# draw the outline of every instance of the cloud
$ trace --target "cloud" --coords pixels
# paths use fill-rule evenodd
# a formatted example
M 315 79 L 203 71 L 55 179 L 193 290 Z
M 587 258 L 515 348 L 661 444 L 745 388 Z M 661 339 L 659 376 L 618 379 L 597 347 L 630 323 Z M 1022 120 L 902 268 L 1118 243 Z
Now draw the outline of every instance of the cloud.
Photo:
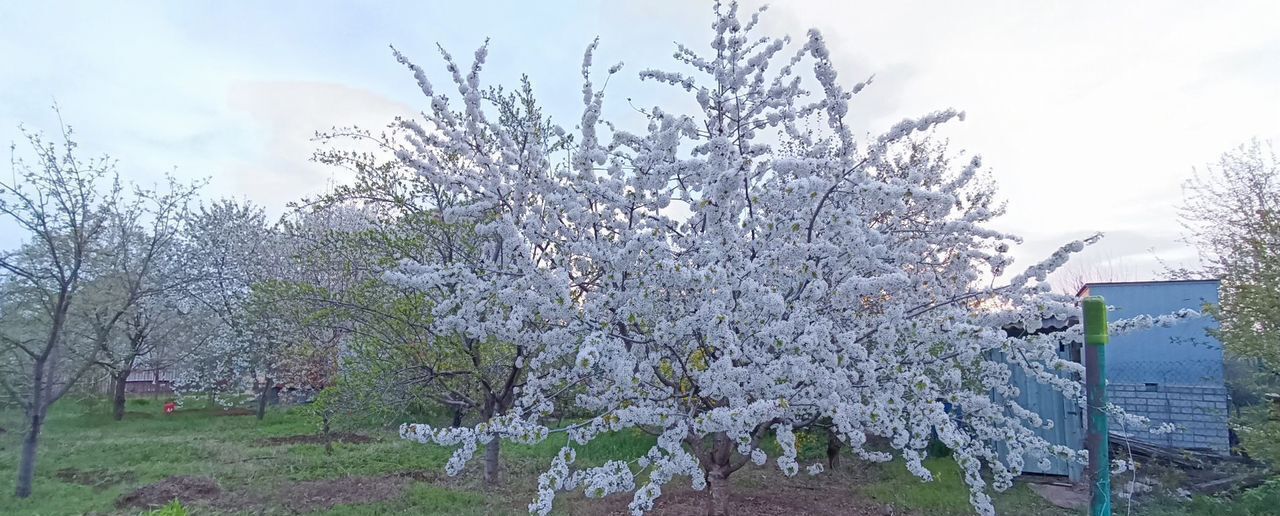
M 1272 2 L 1245 2 L 1212 6 L 1194 2 L 1101 4 L 953 3 L 898 2 L 874 4 L 797 1 L 773 6 L 787 15 L 777 19 L 777 30 L 796 34 L 813 25 L 825 32 L 838 70 L 849 81 L 875 69 L 878 83 L 867 91 L 888 86 L 898 90 L 885 98 L 855 97 L 853 104 L 868 100 L 880 104 L 862 113 L 880 131 L 895 120 L 950 106 L 968 111 L 967 121 L 940 129 L 956 148 L 982 154 L 1009 208 L 997 227 L 1028 238 L 1025 259 L 1038 259 L 1061 243 L 1101 230 L 1111 235 L 1098 246 L 1140 264 L 1143 274 L 1156 274 L 1161 266 L 1144 249 L 1181 259 L 1195 254 L 1177 241 L 1176 209 L 1181 200 L 1180 186 L 1192 169 L 1253 136 L 1280 137 L 1280 101 L 1274 94 L 1280 90 L 1280 35 L 1274 29 L 1280 6 Z M 907 72 L 903 78 L 892 78 L 896 66 Z
M 374 130 L 384 127 L 398 116 L 412 116 L 415 111 L 408 105 L 366 90 L 333 83 L 302 81 L 243 81 L 230 86 L 227 97 L 230 110 L 242 116 L 256 146 L 248 157 L 230 161 L 215 180 L 225 189 L 243 194 L 276 210 L 305 196 L 323 192 L 333 184 L 349 181 L 344 170 L 309 161 L 318 144 L 312 140 L 316 131 L 353 126 Z
M 433 44 L 440 42 L 465 63 L 486 35 L 494 37 L 484 79 L 508 84 L 528 71 L 542 102 L 558 122 L 572 127 L 581 115 L 579 68 L 582 48 L 596 35 L 602 36 L 595 77 L 617 60 L 628 64 L 610 83 L 606 114 L 633 128 L 638 118 L 627 99 L 644 108 L 657 103 L 688 107 L 687 95 L 637 80 L 634 72 L 651 67 L 672 68 L 672 39 L 706 50 L 711 13 L 707 4 L 659 0 L 647 4 L 518 2 L 497 9 L 471 3 L 403 4 L 378 9 L 269 3 L 233 11 L 188 5 L 138 7 L 86 4 L 70 11 L 35 2 L 0 4 L 0 67 L 14 72 L 0 75 L 0 133 L 21 121 L 48 130 L 46 105 L 56 97 L 79 132 L 86 155 L 108 153 L 120 159 L 125 178 L 148 181 L 175 166 L 183 177 L 213 176 L 208 194 L 246 196 L 278 211 L 287 202 L 345 179 L 342 172 L 309 162 L 314 130 L 350 123 L 379 128 L 396 115 L 410 112 L 420 96 L 406 72 L 386 55 L 391 42 L 425 65 L 442 86 L 446 81 Z M 1104 230 L 1113 236 L 1098 245 L 1136 260 L 1148 245 L 1162 255 L 1190 254 L 1176 242 L 1179 187 L 1194 167 L 1255 136 L 1280 140 L 1280 35 L 1274 29 L 1280 5 L 1270 0 L 1207 4 L 1202 2 L 1034 3 L 845 2 L 794 0 L 775 3 L 762 20 L 767 33 L 802 39 L 810 26 L 823 30 L 842 80 L 851 84 L 875 73 L 876 82 L 851 101 L 851 124 L 860 131 L 879 132 L 899 120 L 950 107 L 967 110 L 968 120 L 939 130 L 956 148 L 982 154 L 1010 208 L 997 227 L 1027 237 L 1025 261 L 1038 259 L 1064 241 Z

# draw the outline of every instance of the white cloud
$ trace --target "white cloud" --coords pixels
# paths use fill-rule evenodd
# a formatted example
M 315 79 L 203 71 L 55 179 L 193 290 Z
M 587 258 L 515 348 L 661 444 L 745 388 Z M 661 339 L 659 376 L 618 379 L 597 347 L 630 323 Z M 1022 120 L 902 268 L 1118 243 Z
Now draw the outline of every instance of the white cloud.
M 1270 2 L 1215 4 L 1184 2 L 1071 3 L 1004 2 L 983 4 L 926 2 L 877 3 L 797 1 L 773 6 L 787 15 L 774 18 L 774 29 L 794 34 L 811 25 L 827 33 L 839 70 L 850 81 L 875 72 L 879 80 L 901 68 L 911 73 L 895 84 L 888 111 L 870 124 L 881 129 L 899 119 L 950 106 L 968 111 L 968 121 L 943 130 L 959 146 L 983 155 L 1010 206 L 999 226 L 1029 238 L 1018 253 L 1023 263 L 1042 256 L 1062 242 L 1102 230 L 1112 235 L 1097 246 L 1108 253 L 1129 255 L 1144 276 L 1160 269 L 1152 256 L 1139 260 L 1135 244 L 1152 248 L 1155 255 L 1178 263 L 1193 254 L 1177 242 L 1176 207 L 1181 199 L 1180 185 L 1195 167 L 1254 136 L 1280 138 L 1280 34 L 1275 31 L 1280 5 Z M 1054 243 L 1044 240 L 1047 235 L 1067 237 Z M 887 86 L 882 79 L 868 90 Z M 877 100 L 859 95 L 855 102 Z
M 309 161 L 318 144 L 311 140 L 316 131 L 353 126 L 374 130 L 382 129 L 397 116 L 411 116 L 415 112 L 411 107 L 369 91 L 338 84 L 303 81 L 254 81 L 234 83 L 227 92 L 230 110 L 244 117 L 243 128 L 253 131 L 252 140 L 258 144 L 249 154 L 224 164 L 217 180 L 227 191 L 239 193 L 277 210 L 289 202 L 325 191 L 329 186 L 350 180 L 344 170 Z
M 627 98 L 642 106 L 671 100 L 671 91 L 635 80 L 638 69 L 670 66 L 673 38 L 704 48 L 711 15 L 705 4 L 674 0 L 642 4 L 406 4 L 378 9 L 265 4 L 232 11 L 186 5 L 135 7 L 87 3 L 69 11 L 37 3 L 0 4 L 0 66 L 15 73 L 0 75 L 0 134 L 13 138 L 17 121 L 49 129 L 48 102 L 57 97 L 90 155 L 105 152 L 119 158 L 126 178 L 146 181 L 175 166 L 183 177 L 213 176 L 209 194 L 245 196 L 279 210 L 285 202 L 322 190 L 343 173 L 306 161 L 315 146 L 308 139 L 316 129 L 349 124 L 379 127 L 419 100 L 411 79 L 388 55 L 385 44 L 394 43 L 437 73 L 433 43 L 440 41 L 464 62 L 486 35 L 495 37 L 485 78 L 509 82 L 525 71 L 556 121 L 572 126 L 579 115 L 578 72 L 582 49 L 597 33 L 602 39 L 598 65 L 627 61 L 623 73 L 610 82 L 607 113 L 629 122 L 635 115 Z M 873 2 L 793 0 L 776 3 L 763 20 L 768 31 L 800 38 L 810 26 L 824 30 L 843 78 L 850 83 L 876 74 L 876 82 L 855 99 L 851 113 L 856 127 L 878 131 L 903 118 L 951 106 L 968 111 L 967 121 L 942 130 L 960 148 L 983 155 L 1010 206 L 999 227 L 1028 238 L 1017 254 L 1022 264 L 1041 257 L 1064 241 L 1102 230 L 1112 235 L 1096 247 L 1102 255 L 1140 256 L 1148 248 L 1164 259 L 1191 256 L 1177 241 L 1176 206 L 1191 168 L 1254 136 L 1280 140 L 1280 32 L 1275 31 L 1280 5 L 1271 1 L 1230 2 Z

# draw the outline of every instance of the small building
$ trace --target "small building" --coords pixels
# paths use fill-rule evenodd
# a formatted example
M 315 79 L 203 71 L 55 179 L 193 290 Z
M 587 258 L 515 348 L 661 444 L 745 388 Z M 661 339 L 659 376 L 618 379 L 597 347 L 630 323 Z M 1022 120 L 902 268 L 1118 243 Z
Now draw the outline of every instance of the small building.
M 1127 428 L 1122 422 L 1113 420 L 1110 425 L 1110 432 L 1157 446 L 1200 450 L 1223 454 L 1229 453 L 1228 413 L 1229 397 L 1225 383 L 1223 346 L 1206 332 L 1215 325 L 1210 317 L 1182 321 L 1170 327 L 1158 327 L 1112 336 L 1107 348 L 1107 394 L 1110 402 L 1121 407 L 1129 414 L 1147 417 L 1155 424 L 1172 423 L 1176 430 L 1166 434 L 1154 434 L 1143 428 Z M 1112 310 L 1108 318 L 1112 322 L 1144 315 L 1155 317 L 1189 309 L 1203 312 L 1205 305 L 1217 304 L 1219 282 L 1215 280 L 1157 281 L 1089 284 L 1079 292 L 1079 296 L 1099 295 Z M 1015 368 L 1010 381 L 1019 387 L 1018 404 L 1056 423 L 1052 429 L 1035 429 L 1036 434 L 1053 443 L 1080 449 L 1084 448 L 1085 420 L 1080 407 L 1050 387 L 1039 384 Z M 1054 458 L 1046 468 L 1031 460 L 1026 461 L 1024 472 L 1080 478 L 1083 467 Z M 1010 337 L 1060 332 L 1080 323 L 1076 316 L 1065 320 L 1046 319 L 1038 330 L 1029 333 L 1016 324 L 1004 329 Z M 1083 363 L 1082 342 L 1060 346 L 1059 357 Z
M 1155 423 L 1172 423 L 1177 429 L 1171 433 L 1160 435 L 1137 429 L 1126 428 L 1118 421 L 1112 421 L 1111 431 L 1154 445 L 1202 450 L 1224 454 L 1229 453 L 1228 411 L 1229 397 L 1224 375 L 1224 355 L 1221 343 L 1206 332 L 1215 326 L 1213 318 L 1203 317 L 1181 322 L 1170 327 L 1160 327 L 1113 336 L 1107 346 L 1107 390 L 1109 400 L 1131 414 L 1148 417 Z M 1111 322 L 1143 315 L 1158 316 L 1189 308 L 1203 313 L 1204 306 L 1218 304 L 1219 281 L 1215 280 L 1192 280 L 1188 281 L 1158 281 L 1088 284 L 1080 292 L 1080 296 L 1100 295 L 1113 310 L 1109 315 Z
M 132 370 L 126 380 L 125 392 L 129 394 L 170 394 L 174 392 L 172 386 L 175 374 L 169 369 L 149 369 L 147 370 Z

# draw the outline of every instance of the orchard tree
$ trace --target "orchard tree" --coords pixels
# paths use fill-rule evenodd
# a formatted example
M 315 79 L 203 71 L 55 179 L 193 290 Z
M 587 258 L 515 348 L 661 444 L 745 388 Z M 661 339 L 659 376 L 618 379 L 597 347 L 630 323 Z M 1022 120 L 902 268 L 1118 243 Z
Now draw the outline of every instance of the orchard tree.
M 1236 406 L 1248 404 L 1276 386 L 1280 368 L 1280 164 L 1270 144 L 1255 140 L 1223 154 L 1217 163 L 1199 171 L 1184 187 L 1184 203 L 1180 212 L 1187 239 L 1200 252 L 1201 266 L 1198 270 L 1175 271 L 1175 275 L 1215 277 L 1221 281 L 1219 305 L 1208 308 L 1219 324 L 1212 332 L 1223 344 L 1231 359 L 1227 365 L 1238 368 L 1229 380 Z M 1265 410 L 1237 412 L 1242 443 L 1253 457 L 1280 462 L 1280 448 L 1277 444 L 1280 427 Z
M 277 323 L 276 338 L 285 344 L 277 349 L 274 361 L 275 377 L 281 385 L 314 393 L 324 390 L 337 381 L 339 360 L 365 307 L 350 302 L 351 292 L 370 280 L 369 269 L 363 265 L 371 259 L 377 259 L 377 253 L 358 244 L 361 240 L 357 235 L 370 231 L 371 221 L 357 208 L 343 204 L 300 209 L 280 224 L 281 233 L 289 248 L 283 257 L 290 265 L 280 276 L 254 286 L 263 313 Z M 326 407 L 320 410 L 323 432 L 329 432 L 331 411 Z
M 1280 164 L 1271 146 L 1256 140 L 1222 155 L 1217 163 L 1199 172 L 1184 186 L 1185 198 L 1181 214 L 1188 241 L 1199 249 L 1203 270 L 1199 273 L 1221 279 L 1220 305 L 1211 311 L 1221 324 L 1217 333 L 1229 352 L 1237 356 L 1256 360 L 1271 374 L 1280 373 Z
M 263 417 L 272 387 L 278 348 L 282 345 L 280 319 L 272 316 L 266 284 L 289 273 L 288 249 L 284 238 L 275 226 L 268 223 L 262 209 L 250 203 L 221 200 L 199 208 L 192 218 L 186 244 L 195 258 L 192 263 L 193 272 L 200 280 L 188 288 L 191 297 L 200 308 L 213 315 L 219 323 L 215 337 L 185 365 L 174 385 L 183 394 L 203 392 L 222 403 L 252 387 L 257 389 L 259 420 Z
M 206 315 L 193 311 L 190 301 L 179 296 L 165 295 L 150 295 L 135 303 L 122 317 L 116 329 L 99 341 L 100 348 L 99 363 L 111 381 L 113 419 L 120 420 L 124 419 L 127 381 L 131 372 L 168 370 L 178 367 L 203 348 L 215 334 Z
M 459 274 L 501 277 L 516 256 L 502 251 L 499 236 L 478 231 L 479 219 L 448 220 L 450 210 L 474 208 L 475 197 L 422 173 L 412 160 L 397 156 L 405 139 L 425 145 L 423 128 L 411 123 L 398 123 L 382 134 L 352 129 L 320 135 L 328 143 L 372 145 L 378 152 L 356 152 L 338 149 L 318 153 L 317 160 L 356 171 L 355 183 L 338 189 L 325 202 L 357 203 L 379 220 L 376 231 L 360 235 L 367 253 L 362 269 L 370 271 L 370 279 L 345 301 L 357 322 L 348 360 L 343 363 L 344 390 L 358 400 L 379 399 L 393 414 L 412 407 L 415 399 L 431 401 L 453 413 L 452 427 L 460 426 L 465 416 L 474 416 L 481 426 L 510 414 L 530 368 L 526 344 L 519 338 L 527 328 L 547 328 L 548 321 L 533 320 L 526 308 L 507 310 L 507 301 L 493 297 L 493 289 L 474 290 L 471 281 L 422 282 L 422 271 L 448 270 Z M 503 147 L 520 153 L 531 174 L 549 165 L 543 161 L 547 153 L 566 149 L 569 139 L 551 124 L 534 99 L 531 83 L 525 78 L 514 92 L 498 88 L 471 91 L 477 109 L 491 109 L 497 115 L 493 124 L 475 128 L 472 143 L 485 152 L 500 152 Z M 485 439 L 484 480 L 489 486 L 500 482 L 500 439 Z M 429 157 L 459 175 L 471 170 L 468 155 L 446 148 Z M 471 331 L 469 321 L 481 316 L 492 328 L 505 327 L 504 331 Z M 460 112 L 446 115 L 458 120 L 467 116 Z
M 84 285 L 96 277 L 90 265 L 103 258 L 112 208 L 120 202 L 121 190 L 112 159 L 83 160 L 77 156 L 71 128 L 63 126 L 60 142 L 47 141 L 38 134 L 25 133 L 33 155 L 31 159 L 13 158 L 11 179 L 0 178 L 0 215 L 25 233 L 25 242 L 16 250 L 0 251 L 0 283 L 5 291 L 4 309 L 0 314 L 0 353 L 4 354 L 6 371 L 0 371 L 0 385 L 24 410 L 26 423 L 16 482 L 16 496 L 23 499 L 31 495 L 39 438 L 49 409 L 93 366 L 97 349 L 69 333 Z
M 169 178 L 166 190 L 135 188 L 130 198 L 111 207 L 109 227 L 105 237 L 105 249 L 95 265 L 96 275 L 85 291 L 91 302 L 82 304 L 93 344 L 97 348 L 99 363 L 111 380 L 113 395 L 113 416 L 117 421 L 124 418 L 126 381 L 140 360 L 154 358 L 152 365 L 160 365 L 158 346 L 163 343 L 160 333 L 177 333 L 182 317 L 175 309 L 180 294 L 195 280 L 182 236 L 188 218 L 188 205 L 198 192 L 199 185 L 183 185 Z
M 1082 402 L 1080 384 L 1061 375 L 1081 372 L 1079 365 L 1058 358 L 1056 336 L 1010 339 L 1001 328 L 1013 322 L 1035 328 L 1044 317 L 1071 315 L 1074 299 L 1052 293 L 1045 277 L 1086 244 L 1075 242 L 1000 284 L 1015 237 L 989 228 L 991 191 L 980 180 L 981 160 L 916 152 L 920 139 L 964 114 L 948 109 L 897 123 L 881 136 L 858 142 L 847 119 L 848 102 L 866 83 L 845 87 L 838 79 L 823 38 L 814 30 L 787 54 L 788 40 L 756 35 L 759 13 L 743 18 L 734 4 L 717 10 L 709 54 L 678 45 L 675 55 L 683 71 L 644 70 L 639 77 L 686 92 L 692 102 L 643 109 L 649 125 L 634 133 L 601 120 L 605 92 L 592 81 L 594 43 L 583 58 L 583 110 L 567 160 L 559 161 L 531 127 L 509 131 L 488 104 L 478 76 L 488 52 L 480 48 L 469 70 L 444 54 L 460 106 L 431 83 L 426 72 L 399 53 L 431 105 L 421 120 L 406 120 L 397 158 L 438 189 L 443 222 L 475 225 L 476 248 L 452 261 L 405 265 L 400 280 L 421 290 L 448 289 L 433 311 L 432 328 L 474 340 L 516 343 L 516 360 L 531 369 L 511 411 L 469 429 L 403 425 L 404 438 L 458 447 L 446 469 L 456 474 L 479 446 L 506 440 L 532 443 L 562 432 L 565 446 L 539 480 L 539 494 L 529 511 L 546 515 L 557 492 L 577 488 L 594 497 L 633 491 L 632 513 L 649 511 L 665 483 L 684 475 L 696 490 L 710 487 L 709 512 L 727 514 L 729 476 L 747 463 L 763 464 L 768 458 L 761 441 L 771 435 L 782 451 L 775 462 L 787 476 L 798 472 L 794 430 L 825 419 L 849 451 L 871 461 L 901 457 L 909 470 L 925 480 L 933 477 L 923 463 L 933 434 L 952 450 L 979 513 L 993 513 L 985 470 L 997 490 L 1008 489 L 1027 457 L 1081 459 L 1081 453 L 1038 437 L 1035 430 L 1054 424 L 1017 403 L 1010 373 L 1015 369 Z M 599 467 L 574 469 L 575 450 L 605 432 L 641 427 L 660 436 L 642 457 L 620 457 Z M 559 402 L 593 414 L 587 421 L 555 430 L 541 423 Z M 882 436 L 889 445 L 878 449 L 867 436 Z M 963 425 L 946 410 L 948 405 L 964 413 Z

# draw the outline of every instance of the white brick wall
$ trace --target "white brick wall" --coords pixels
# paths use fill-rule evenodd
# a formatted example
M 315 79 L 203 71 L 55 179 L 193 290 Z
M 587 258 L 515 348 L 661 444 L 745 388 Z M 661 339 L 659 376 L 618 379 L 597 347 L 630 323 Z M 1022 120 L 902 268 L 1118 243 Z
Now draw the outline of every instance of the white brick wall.
M 1134 439 L 1158 445 L 1211 450 L 1225 454 L 1229 452 L 1228 421 L 1228 395 L 1225 386 L 1182 386 L 1131 384 L 1109 384 L 1107 388 L 1109 401 L 1125 409 L 1128 413 L 1148 417 L 1155 423 L 1172 422 L 1178 429 L 1171 434 L 1157 435 L 1149 433 L 1144 430 L 1122 428 L 1117 421 L 1111 421 L 1111 431 L 1131 434 Z

